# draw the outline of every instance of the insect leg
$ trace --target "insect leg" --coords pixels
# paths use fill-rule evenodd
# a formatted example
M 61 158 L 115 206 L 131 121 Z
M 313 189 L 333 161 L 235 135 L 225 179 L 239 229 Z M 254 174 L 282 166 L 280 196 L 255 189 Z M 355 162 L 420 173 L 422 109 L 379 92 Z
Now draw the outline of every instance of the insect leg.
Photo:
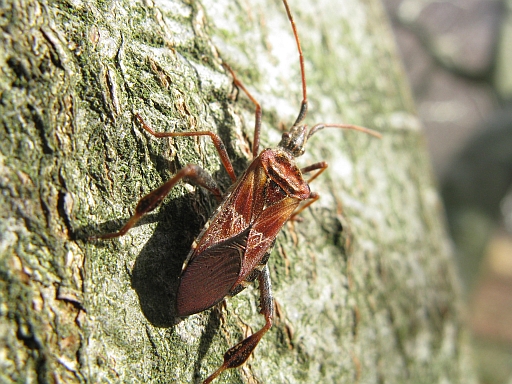
M 135 115 L 136 118 L 145 130 L 152 135 L 158 138 L 173 137 L 181 137 L 204 136 L 209 136 L 212 140 L 215 147 L 220 157 L 221 161 L 232 181 L 234 183 L 237 179 L 232 165 L 228 155 L 225 147 L 220 137 L 212 132 L 208 131 L 177 132 L 155 132 L 142 118 L 137 112 Z
M 309 178 L 307 182 L 308 184 L 311 182 L 327 169 L 328 165 L 327 163 L 322 161 L 322 162 L 315 163 L 309 166 L 302 168 L 301 171 L 303 173 L 308 173 L 312 171 L 318 170 L 314 175 Z
M 320 198 L 319 194 L 315 192 L 311 192 L 310 196 L 307 202 L 301 206 L 292 214 L 289 220 L 292 221 L 298 220 L 299 222 L 301 219 L 296 217 Z
M 93 239 L 107 239 L 121 236 L 125 234 L 128 230 L 132 228 L 143 215 L 155 209 L 175 185 L 184 178 L 203 187 L 211 192 L 220 200 L 222 196 L 220 191 L 211 177 L 207 172 L 197 165 L 189 164 L 183 168 L 173 177 L 165 183 L 142 198 L 140 200 L 136 207 L 135 212 L 125 225 L 118 232 L 97 236 L 90 237 Z
M 257 100 L 254 98 L 243 84 L 237 77 L 233 70 L 227 63 L 223 63 L 224 67 L 229 71 L 233 79 L 234 84 L 243 91 L 252 102 L 255 106 L 255 125 L 253 142 L 252 149 L 253 158 L 257 157 L 259 153 L 259 147 L 261 127 L 262 112 L 261 107 Z
M 326 162 L 318 162 L 303 168 L 301 170 L 302 173 L 308 173 L 312 171 L 318 171 L 314 174 L 307 180 L 308 184 L 318 177 L 319 175 L 327 169 L 328 165 Z M 293 221 L 298 220 L 297 216 L 312 204 L 317 201 L 320 197 L 318 193 L 312 192 L 307 202 L 300 206 L 292 215 L 289 220 Z
M 224 356 L 224 362 L 222 366 L 203 382 L 203 384 L 211 383 L 224 370 L 237 367 L 243 364 L 249 357 L 265 333 L 271 328 L 274 315 L 274 300 L 272 295 L 271 282 L 268 269 L 268 266 L 265 266 L 258 277 L 260 296 L 260 313 L 264 315 L 266 322 L 263 328 L 258 331 L 228 350 Z

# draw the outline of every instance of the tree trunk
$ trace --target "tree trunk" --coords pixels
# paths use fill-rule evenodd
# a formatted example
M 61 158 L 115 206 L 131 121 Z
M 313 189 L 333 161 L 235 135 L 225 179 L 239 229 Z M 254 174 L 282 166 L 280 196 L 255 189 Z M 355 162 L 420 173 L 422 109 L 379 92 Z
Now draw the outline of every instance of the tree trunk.
M 155 213 L 150 214 L 125 236 L 111 241 L 87 241 L 88 236 L 115 231 L 129 218 L 139 199 L 189 163 L 198 164 L 212 173 L 224 191 L 231 185 L 210 140 L 189 138 L 154 139 L 133 118 L 137 112 L 157 131 L 211 130 L 223 138 L 238 175 L 249 164 L 255 107 L 233 84 L 221 63 L 229 64 L 263 107 L 262 147 L 277 145 L 281 129 L 292 124 L 299 110 L 301 92 L 298 54 L 281 0 L 123 1 L 52 1 L 8 0 L 2 4 L 0 181 L 2 185 L 0 235 L 0 317 L 0 382 L 79 382 L 184 383 L 200 381 L 222 363 L 222 354 L 244 336 L 262 327 L 257 290 L 250 288 L 216 308 L 175 323 L 174 299 L 180 269 L 192 242 L 215 207 L 215 198 L 202 190 L 181 182 Z M 461 323 L 460 294 L 424 140 L 379 0 L 290 0 L 305 53 L 310 111 L 306 122 L 348 122 L 381 131 L 381 141 L 361 133 L 327 129 L 313 136 L 299 164 L 303 166 L 324 160 L 331 165 L 311 186 L 322 198 L 301 215 L 302 221 L 287 224 L 279 237 L 269 263 L 278 309 L 275 324 L 245 366 L 225 372 L 218 382 L 300 383 L 357 382 L 469 383 L 473 380 L 467 334 Z

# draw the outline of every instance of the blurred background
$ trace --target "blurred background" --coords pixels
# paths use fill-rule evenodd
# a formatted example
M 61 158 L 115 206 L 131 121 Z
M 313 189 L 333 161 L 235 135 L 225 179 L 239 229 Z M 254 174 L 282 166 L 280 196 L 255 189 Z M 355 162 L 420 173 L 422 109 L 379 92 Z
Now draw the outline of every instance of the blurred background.
M 452 237 L 461 279 L 468 304 L 467 321 L 473 333 L 475 364 L 482 383 L 512 383 L 512 0 L 383 0 L 394 30 L 399 50 L 415 97 L 419 115 L 425 129 L 434 169 L 446 208 L 448 226 Z

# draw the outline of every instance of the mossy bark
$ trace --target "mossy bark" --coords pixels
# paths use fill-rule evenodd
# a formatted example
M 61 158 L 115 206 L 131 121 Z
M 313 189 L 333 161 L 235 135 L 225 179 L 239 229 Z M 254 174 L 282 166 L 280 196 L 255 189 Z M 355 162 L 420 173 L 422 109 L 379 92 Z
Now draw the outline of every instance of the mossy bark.
M 181 265 L 195 236 L 215 207 L 215 200 L 203 191 L 183 183 L 176 187 L 160 208 L 122 238 L 111 241 L 88 241 L 87 236 L 117 230 L 129 217 L 140 197 L 155 188 L 186 163 L 197 163 L 212 173 L 224 190 L 231 184 L 210 141 L 202 139 L 157 140 L 149 136 L 132 117 L 139 112 L 156 131 L 211 130 L 223 137 L 238 174 L 249 163 L 255 106 L 234 87 L 221 62 L 229 63 L 263 107 L 263 147 L 276 145 L 281 129 L 294 121 L 301 98 L 300 76 L 295 43 L 280 0 L 126 1 L 6 1 L 2 5 L 0 59 L 1 77 L 0 212 L 0 382 L 193 382 L 203 379 L 221 363 L 223 351 L 264 323 L 258 312 L 257 289 L 248 289 L 219 308 L 174 323 L 174 296 Z M 291 1 L 305 53 L 310 107 L 308 122 L 349 122 L 381 131 L 382 141 L 360 133 L 325 129 L 311 140 L 300 165 L 325 160 L 331 165 L 311 186 L 322 198 L 302 215 L 303 221 L 287 225 L 279 237 L 269 264 L 279 311 L 273 328 L 244 367 L 224 373 L 219 382 L 323 382 L 438 382 L 467 383 L 473 380 L 466 334 L 461 321 L 460 295 L 424 140 L 382 9 L 377 0 L 304 1 Z

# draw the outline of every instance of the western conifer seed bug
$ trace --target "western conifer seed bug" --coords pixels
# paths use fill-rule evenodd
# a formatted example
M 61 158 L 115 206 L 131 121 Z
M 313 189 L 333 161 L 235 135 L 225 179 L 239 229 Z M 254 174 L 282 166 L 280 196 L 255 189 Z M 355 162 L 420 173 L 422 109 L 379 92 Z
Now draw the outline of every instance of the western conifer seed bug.
M 145 214 L 155 209 L 175 185 L 183 179 L 203 187 L 212 193 L 221 203 L 193 243 L 182 269 L 177 293 L 176 308 L 179 317 L 184 317 L 204 311 L 224 300 L 226 296 L 234 296 L 244 289 L 247 285 L 257 279 L 259 284 L 261 313 L 265 318 L 265 326 L 225 352 L 223 365 L 203 382 L 210 383 L 224 370 L 242 365 L 249 357 L 265 333 L 271 328 L 274 314 L 274 305 L 267 262 L 277 235 L 285 223 L 295 217 L 319 198 L 318 194 L 310 190 L 309 183 L 327 168 L 326 162 L 319 162 L 303 168 L 298 168 L 294 159 L 304 153 L 307 140 L 322 128 L 340 128 L 356 130 L 380 137 L 378 133 L 369 129 L 349 124 L 316 124 L 310 129 L 302 123 L 306 116 L 308 108 L 303 54 L 295 23 L 286 0 L 283 1 L 298 49 L 303 97 L 298 117 L 289 131 L 284 133 L 279 144 L 273 149 L 265 149 L 259 154 L 259 142 L 262 114 L 260 105 L 240 81 L 228 65 L 223 64 L 232 77 L 235 85 L 242 90 L 255 106 L 255 125 L 252 149 L 253 160 L 243 174 L 237 178 L 225 148 L 219 136 L 209 131 L 158 133 L 152 130 L 139 114 L 134 115 L 142 127 L 149 133 L 157 138 L 184 136 L 209 136 L 213 141 L 222 163 L 234 184 L 224 196 L 210 175 L 199 166 L 190 164 L 181 169 L 175 176 L 140 200 L 133 215 L 119 232 L 102 235 L 95 238 L 108 239 L 124 235 Z M 303 174 L 312 172 L 311 177 L 305 181 Z

